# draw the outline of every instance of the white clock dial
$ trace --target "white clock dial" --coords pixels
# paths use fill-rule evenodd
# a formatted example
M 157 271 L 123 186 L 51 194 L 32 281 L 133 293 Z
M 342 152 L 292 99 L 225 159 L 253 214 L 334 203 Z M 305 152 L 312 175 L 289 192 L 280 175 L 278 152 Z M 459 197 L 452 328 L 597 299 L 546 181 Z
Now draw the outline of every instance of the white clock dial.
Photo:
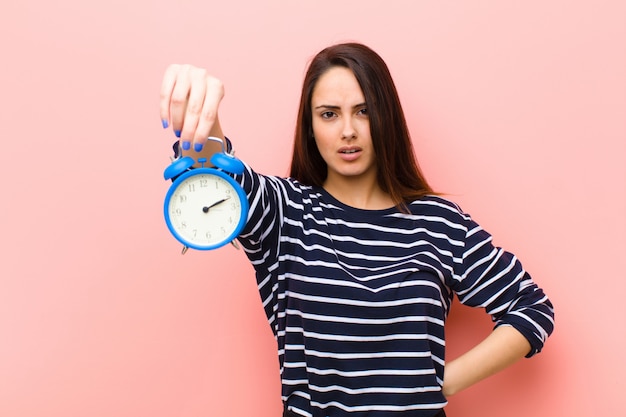
M 220 176 L 209 173 L 197 173 L 182 180 L 170 196 L 167 211 L 171 227 L 177 236 L 192 246 L 209 247 L 224 244 L 236 237 L 235 232 L 239 225 L 244 211 L 237 191 L 230 182 Z

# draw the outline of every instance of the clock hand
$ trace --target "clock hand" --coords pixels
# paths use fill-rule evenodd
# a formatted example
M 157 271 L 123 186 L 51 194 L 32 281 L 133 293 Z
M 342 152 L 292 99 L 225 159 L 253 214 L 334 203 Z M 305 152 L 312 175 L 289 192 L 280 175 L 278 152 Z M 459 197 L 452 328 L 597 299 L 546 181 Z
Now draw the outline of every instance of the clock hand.
M 230 196 L 225 198 L 224 198 L 212 204 L 213 205 L 203 207 L 202 210 L 205 213 L 207 213 L 210 209 L 211 208 L 220 204 L 224 202 L 230 198 Z

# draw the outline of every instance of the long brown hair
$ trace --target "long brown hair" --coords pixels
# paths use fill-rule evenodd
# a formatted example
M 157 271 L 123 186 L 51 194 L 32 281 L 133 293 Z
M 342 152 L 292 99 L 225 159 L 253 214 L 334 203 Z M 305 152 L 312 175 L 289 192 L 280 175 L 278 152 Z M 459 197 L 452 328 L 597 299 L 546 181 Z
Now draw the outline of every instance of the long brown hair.
M 290 176 L 306 185 L 321 186 L 327 177 L 327 166 L 318 149 L 313 137 L 311 99 L 314 88 L 320 77 L 332 67 L 345 67 L 353 72 L 364 94 L 368 112 L 372 140 L 377 159 L 377 171 L 379 186 L 389 194 L 399 207 L 404 207 L 406 203 L 425 195 L 433 193 L 418 165 L 407 125 L 396 88 L 387 66 L 381 57 L 367 46 L 356 43 L 345 43 L 328 47 L 317 54 L 310 63 L 304 79 L 295 134 Z

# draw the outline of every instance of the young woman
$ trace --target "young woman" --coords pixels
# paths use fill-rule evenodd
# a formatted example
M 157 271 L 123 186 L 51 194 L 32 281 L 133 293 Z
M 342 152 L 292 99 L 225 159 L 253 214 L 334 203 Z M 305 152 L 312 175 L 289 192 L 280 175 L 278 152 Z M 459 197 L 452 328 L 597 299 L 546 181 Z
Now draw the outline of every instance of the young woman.
M 239 239 L 255 269 L 264 309 L 277 341 L 285 416 L 414 417 L 445 416 L 446 398 L 523 358 L 539 352 L 554 326 L 552 304 L 513 255 L 492 245 L 491 236 L 453 203 L 434 194 L 418 167 L 404 116 L 389 70 L 380 56 L 364 45 L 350 43 L 331 46 L 318 53 L 309 66 L 303 85 L 289 179 L 260 175 L 248 167 L 237 179 L 247 192 L 250 205 L 249 220 Z M 215 151 L 204 146 L 209 135 L 224 138 L 217 113 L 224 91 L 222 83 L 198 67 L 171 65 L 165 73 L 161 95 L 161 116 L 164 127 L 172 126 L 180 141 L 182 152 L 196 157 Z M 466 305 L 485 308 L 495 321 L 495 329 L 485 340 L 459 358 L 445 362 L 444 325 L 454 294 Z

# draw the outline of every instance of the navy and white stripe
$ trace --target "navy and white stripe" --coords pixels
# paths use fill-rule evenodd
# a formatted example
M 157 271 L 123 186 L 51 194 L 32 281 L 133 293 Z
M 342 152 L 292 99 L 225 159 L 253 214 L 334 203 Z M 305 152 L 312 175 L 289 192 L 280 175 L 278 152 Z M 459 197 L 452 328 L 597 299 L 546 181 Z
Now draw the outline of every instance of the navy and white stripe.
M 238 178 L 248 195 L 250 203 L 249 221 L 239 239 L 255 269 L 259 290 L 268 320 L 277 340 L 284 402 L 298 414 L 314 417 L 336 416 L 381 417 L 391 416 L 424 417 L 433 415 L 447 403 L 441 392 L 445 359 L 444 324 L 455 292 L 463 304 L 485 308 L 497 325 L 511 325 L 520 331 L 532 344 L 530 355 L 539 352 L 553 327 L 553 307 L 513 255 L 493 246 L 490 235 L 454 204 L 440 197 L 425 197 L 410 204 L 410 214 L 404 214 L 395 209 L 369 211 L 345 206 L 320 188 L 305 186 L 293 180 L 259 175 L 246 166 L 246 172 Z

